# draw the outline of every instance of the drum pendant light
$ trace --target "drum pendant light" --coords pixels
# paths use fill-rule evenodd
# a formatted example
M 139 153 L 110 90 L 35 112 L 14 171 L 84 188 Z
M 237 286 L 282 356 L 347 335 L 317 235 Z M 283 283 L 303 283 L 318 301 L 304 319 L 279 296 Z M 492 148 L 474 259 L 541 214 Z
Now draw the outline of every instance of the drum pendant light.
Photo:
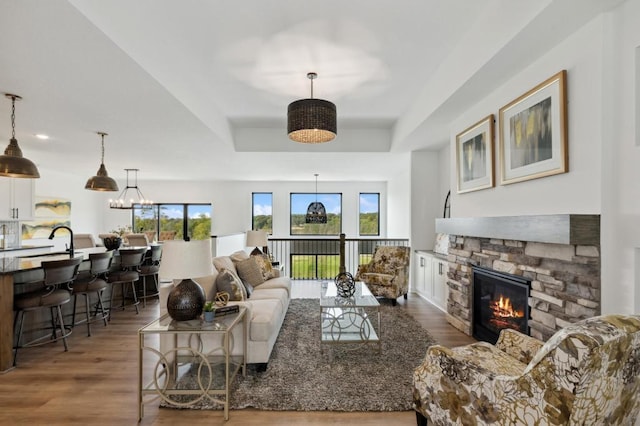
M 293 102 L 288 106 L 287 127 L 288 137 L 295 142 L 312 144 L 328 142 L 334 139 L 337 133 L 336 116 L 336 106 L 332 102 L 320 99 L 313 99 L 313 80 L 318 77 L 315 72 L 311 72 L 306 75 L 311 81 L 311 97 L 307 99 L 301 99 Z
M 85 189 L 97 191 L 118 191 L 119 189 L 117 184 L 114 179 L 108 176 L 108 173 L 104 164 L 104 136 L 107 136 L 109 134 L 102 132 L 97 132 L 97 134 L 101 136 L 101 145 L 102 149 L 101 154 L 101 163 L 96 175 L 88 179 L 85 186 Z
M 27 158 L 24 158 L 21 150 L 15 137 L 15 101 L 23 99 L 20 96 L 6 93 L 5 96 L 12 100 L 12 112 L 11 116 L 12 134 L 9 144 L 6 148 L 3 155 L 0 156 L 0 176 L 20 178 L 40 178 L 39 172 L 35 164 Z

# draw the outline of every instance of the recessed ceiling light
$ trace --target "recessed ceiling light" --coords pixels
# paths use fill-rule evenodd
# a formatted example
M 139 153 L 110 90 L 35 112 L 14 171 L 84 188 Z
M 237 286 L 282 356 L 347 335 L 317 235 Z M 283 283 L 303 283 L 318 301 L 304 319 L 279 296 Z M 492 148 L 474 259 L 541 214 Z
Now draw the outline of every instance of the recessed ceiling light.
M 45 134 L 35 134 L 36 138 L 43 140 L 45 140 L 49 139 L 49 136 Z

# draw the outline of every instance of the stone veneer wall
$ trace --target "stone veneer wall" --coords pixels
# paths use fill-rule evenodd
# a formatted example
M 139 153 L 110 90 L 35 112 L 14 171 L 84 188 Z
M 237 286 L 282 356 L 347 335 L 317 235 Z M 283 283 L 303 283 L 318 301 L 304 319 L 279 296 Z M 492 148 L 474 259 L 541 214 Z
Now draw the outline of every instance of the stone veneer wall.
M 529 323 L 531 336 L 545 341 L 559 329 L 573 322 L 601 314 L 600 246 L 568 245 L 506 240 L 450 235 L 448 262 L 449 266 L 448 279 L 449 294 L 447 304 L 447 320 L 455 327 L 469 335 L 472 335 L 472 273 L 471 264 L 511 274 L 523 276 L 532 281 L 529 303 L 530 307 L 530 316 Z

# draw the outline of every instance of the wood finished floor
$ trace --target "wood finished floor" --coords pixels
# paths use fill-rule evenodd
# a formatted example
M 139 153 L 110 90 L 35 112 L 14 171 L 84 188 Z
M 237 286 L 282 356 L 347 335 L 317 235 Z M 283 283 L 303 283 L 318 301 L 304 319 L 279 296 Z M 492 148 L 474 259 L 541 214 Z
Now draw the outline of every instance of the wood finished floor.
M 115 311 L 108 327 L 94 322 L 92 337 L 86 337 L 86 325 L 77 325 L 69 341 L 69 352 L 64 352 L 62 342 L 22 350 L 19 355 L 17 368 L 0 376 L 0 424 L 59 425 L 80 424 L 105 425 L 133 425 L 138 423 L 137 388 L 137 329 L 158 316 L 158 300 L 150 302 L 137 316 L 132 308 L 122 311 Z M 334 425 L 338 424 L 363 425 L 415 425 L 414 412 L 368 413 L 312 412 L 274 412 L 249 409 L 230 411 L 230 420 L 225 422 L 221 411 L 182 410 L 160 408 L 154 403 L 146 406 L 142 425 L 173 425 L 178 424 L 201 425 Z M 475 341 L 447 324 L 443 313 L 416 295 L 409 295 L 408 300 L 400 299 L 397 308 L 406 310 L 424 326 L 440 344 L 451 347 Z M 294 296 L 306 293 L 308 282 L 296 282 Z

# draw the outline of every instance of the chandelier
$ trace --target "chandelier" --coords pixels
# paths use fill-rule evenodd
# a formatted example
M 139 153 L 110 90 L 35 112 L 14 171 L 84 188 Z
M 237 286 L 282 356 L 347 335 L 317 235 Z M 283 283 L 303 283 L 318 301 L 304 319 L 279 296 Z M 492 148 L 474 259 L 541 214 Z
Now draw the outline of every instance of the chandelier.
M 109 202 L 109 207 L 115 209 L 124 209 L 128 210 L 132 209 L 134 204 L 138 204 L 142 207 L 149 207 L 154 203 L 150 200 L 146 199 L 138 187 L 137 180 L 137 173 L 140 169 L 125 169 L 127 182 L 125 189 L 120 194 L 118 198 L 114 200 L 110 199 Z M 135 176 L 134 185 L 130 185 L 129 180 L 129 172 L 135 172 Z
M 97 191 L 118 191 L 118 186 L 114 179 L 108 176 L 108 173 L 104 164 L 104 136 L 109 134 L 102 132 L 97 132 L 97 134 L 101 136 L 102 141 L 101 144 L 102 148 L 101 163 L 99 168 L 95 176 L 90 177 L 86 182 L 85 189 Z
M 315 72 L 311 72 L 306 75 L 311 81 L 311 94 L 310 98 L 297 100 L 289 104 L 287 118 L 287 130 L 289 138 L 296 142 L 312 144 L 328 142 L 334 139 L 337 133 L 336 116 L 336 106 L 332 102 L 325 100 L 313 98 L 313 80 L 318 77 Z

